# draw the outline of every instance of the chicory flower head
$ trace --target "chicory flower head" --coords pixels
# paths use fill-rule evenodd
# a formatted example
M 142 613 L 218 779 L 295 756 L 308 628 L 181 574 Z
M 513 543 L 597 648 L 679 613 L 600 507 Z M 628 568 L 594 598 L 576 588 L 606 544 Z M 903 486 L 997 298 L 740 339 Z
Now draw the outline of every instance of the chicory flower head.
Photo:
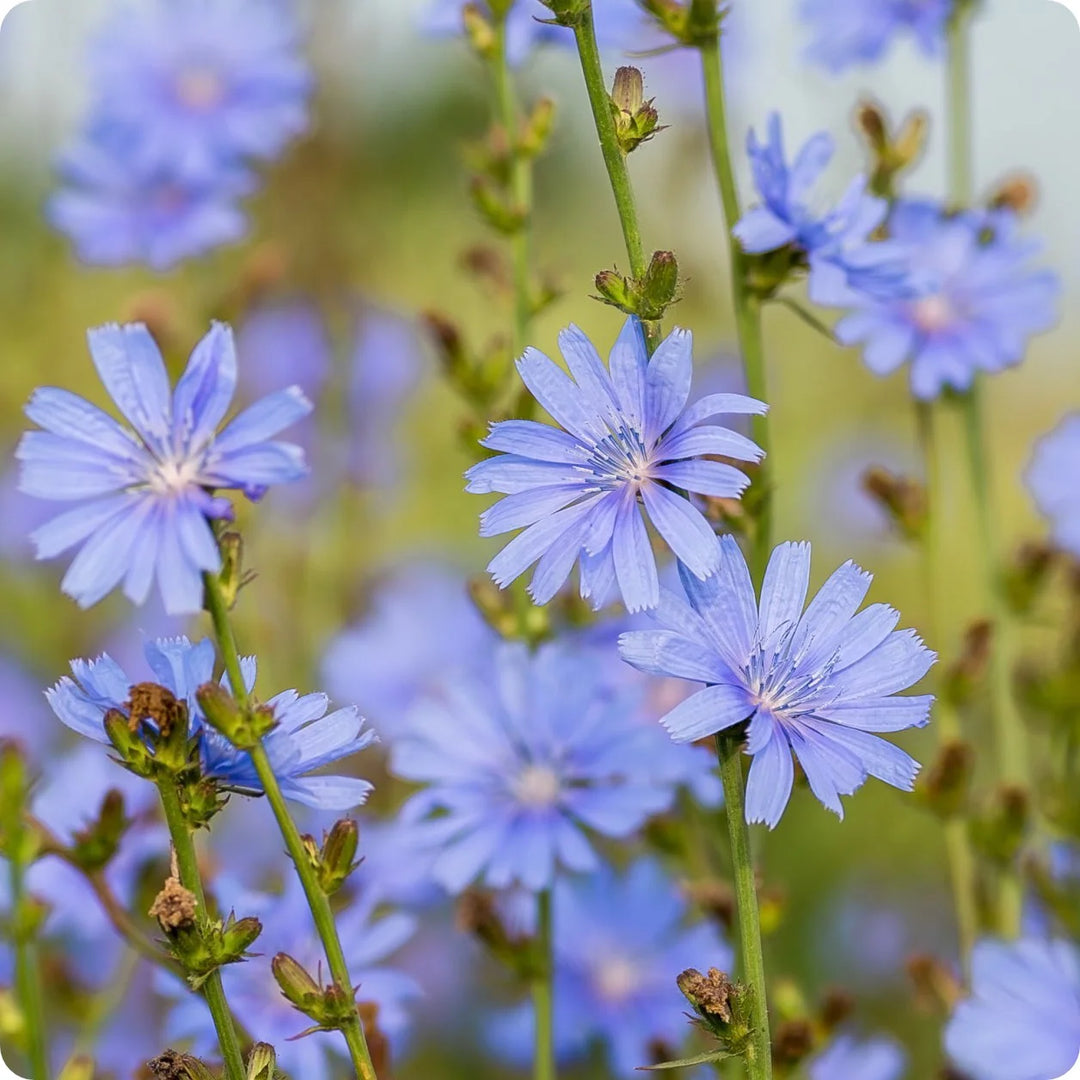
M 440 699 L 418 705 L 391 750 L 391 769 L 397 776 L 428 785 L 404 804 L 403 820 L 425 822 L 432 847 L 438 850 L 431 875 L 450 892 L 458 892 L 477 880 L 496 889 L 518 884 L 534 892 L 552 885 L 558 869 L 594 870 L 599 863 L 585 830 L 611 837 L 627 837 L 651 815 L 665 810 L 674 799 L 675 783 L 655 776 L 651 735 L 634 714 L 633 701 L 605 684 L 590 656 L 552 643 L 531 655 L 523 645 L 501 645 L 487 678 L 465 677 L 445 689 Z
M 910 33 L 923 53 L 934 58 L 944 51 L 947 22 L 953 7 L 952 0 L 802 0 L 801 17 L 814 29 L 815 37 L 807 52 L 808 57 L 836 74 L 854 65 L 879 61 L 897 37 Z
M 753 758 L 747 786 L 746 820 L 776 826 L 789 800 L 794 778 L 792 753 L 798 758 L 816 798 L 842 818 L 841 795 L 851 795 L 871 775 L 903 790 L 911 790 L 919 767 L 909 755 L 876 735 L 927 724 L 931 696 L 895 696 L 921 679 L 936 659 L 912 630 L 893 632 L 900 614 L 885 604 L 873 604 L 857 614 L 872 577 L 850 561 L 834 572 L 804 611 L 810 567 L 810 544 L 786 543 L 773 550 L 758 602 L 746 563 L 734 538 L 724 536 L 720 572 L 704 582 L 683 571 L 684 597 L 666 591 L 653 617 L 661 629 L 628 632 L 619 639 L 622 658 L 642 671 L 707 683 L 661 719 L 675 740 L 687 743 L 749 722 L 747 751 Z
M 311 775 L 315 770 L 346 758 L 370 745 L 375 737 L 352 707 L 327 714 L 328 700 L 325 694 L 301 695 L 288 689 L 265 702 L 278 723 L 263 741 L 284 796 L 315 809 L 348 810 L 364 802 L 372 785 L 356 777 L 335 775 Z M 207 725 L 195 695 L 199 687 L 213 679 L 214 647 L 208 638 L 193 645 L 186 637 L 147 642 L 144 653 L 153 679 L 186 705 L 192 734 L 200 737 L 204 771 L 231 789 L 258 794 L 262 789 L 248 755 L 234 747 Z M 104 719 L 111 709 L 128 714 L 131 689 L 136 682 L 107 653 L 94 660 L 72 660 L 72 677 L 64 677 L 46 693 L 50 706 L 63 723 L 81 735 L 107 745 Z M 242 662 L 249 692 L 255 683 L 256 666 L 253 658 Z
M 646 528 L 646 516 L 682 562 L 699 578 L 708 578 L 719 566 L 719 551 L 712 527 L 685 493 L 737 498 L 750 481 L 737 467 L 705 457 L 712 454 L 755 463 L 763 456 L 759 447 L 744 436 L 707 421 L 722 413 L 761 414 L 768 406 L 739 394 L 711 394 L 687 409 L 692 373 L 692 334 L 676 328 L 649 357 L 639 321 L 628 318 L 605 366 L 594 346 L 576 326 L 563 331 L 558 341 L 571 375 L 538 350 L 529 348 L 516 365 L 528 389 L 563 429 L 532 421 L 513 420 L 493 424 L 482 445 L 502 453 L 479 463 L 467 472 L 469 492 L 500 492 L 508 496 L 481 515 L 481 535 L 490 536 L 524 528 L 487 566 L 496 582 L 503 588 L 536 562 L 529 590 L 536 604 L 548 603 L 580 561 L 580 592 L 598 608 L 608 601 L 616 582 L 628 611 L 652 608 L 660 597 L 657 568 Z
M 1044 1080 L 1069 1077 L 1080 1056 L 1080 959 L 1071 943 L 1027 938 L 1016 942 L 981 941 L 972 954 L 971 996 L 958 1004 L 945 1032 L 945 1047 L 951 1059 L 972 1080 Z
M 747 254 L 761 254 L 792 245 L 801 252 L 809 266 L 809 296 L 818 304 L 841 304 L 856 291 L 885 296 L 906 295 L 907 287 L 894 244 L 869 239 L 888 214 L 888 202 L 867 193 L 866 176 L 855 176 L 834 209 L 820 213 L 809 204 L 810 193 L 836 151 L 831 136 L 823 132 L 812 136 L 789 166 L 784 146 L 781 117 L 776 112 L 769 116 L 767 141 L 760 142 L 755 131 L 749 132 L 748 147 L 755 184 L 763 204 L 750 208 L 732 230 Z
M 843 1036 L 832 1041 L 825 1051 L 816 1056 L 808 1066 L 808 1080 L 900 1080 L 906 1065 L 906 1057 L 901 1047 L 890 1039 L 878 1038 L 860 1042 L 848 1036 Z
M 679 1047 L 687 1031 L 685 1001 L 674 980 L 679 972 L 698 965 L 730 969 L 732 952 L 710 923 L 687 923 L 687 905 L 675 884 L 654 860 L 642 859 L 620 874 L 607 867 L 585 877 L 561 880 L 555 887 L 553 902 L 555 989 L 554 1037 L 559 1059 L 583 1058 L 597 1038 L 606 1044 L 613 1075 L 630 1077 L 652 1062 L 655 1044 Z M 495 1043 L 511 1057 L 527 1061 L 532 1048 L 533 1010 L 529 1004 L 496 1022 Z
M 1072 555 L 1080 557 L 1080 490 L 1076 479 L 1080 471 L 1080 415 L 1075 414 L 1066 418 L 1051 432 L 1037 442 L 1026 475 L 1026 483 L 1040 511 L 1050 520 L 1054 541 Z
M 920 400 L 931 400 L 947 389 L 964 392 L 970 389 L 978 372 L 998 372 L 1021 362 L 1030 338 L 1055 324 L 1059 282 L 1053 272 L 1029 270 L 1028 262 L 1039 246 L 1018 237 L 1018 222 L 1012 211 L 976 212 L 949 215 L 942 206 L 926 201 L 904 201 L 894 207 L 887 223 L 891 239 L 904 251 L 912 293 L 891 298 L 865 292 L 839 304 L 855 308 L 836 325 L 836 337 L 846 345 L 862 344 L 865 363 L 874 373 L 885 376 L 909 361 L 911 391 Z
M 88 332 L 90 350 L 99 376 L 130 428 L 73 392 L 48 386 L 34 391 L 25 414 L 43 429 L 24 433 L 16 452 L 21 464 L 20 489 L 37 498 L 78 503 L 33 533 L 39 559 L 50 558 L 79 547 L 61 585 L 83 608 L 93 605 L 120 584 L 131 602 L 143 604 L 155 579 L 168 614 L 195 613 L 202 607 L 202 572 L 218 572 L 222 562 L 210 521 L 232 518 L 232 504 L 215 489 L 238 489 L 257 500 L 269 486 L 298 479 L 306 473 L 301 450 L 273 437 L 308 413 L 311 404 L 295 386 L 267 396 L 220 429 L 236 388 L 237 368 L 232 332 L 227 325 L 215 323 L 193 352 L 186 369 L 173 391 L 159 349 L 144 324 L 109 325 Z
M 312 76 L 301 50 L 303 36 L 289 0 L 154 0 L 136 11 L 126 10 L 105 28 L 92 54 L 95 121 L 131 132 L 137 140 L 137 157 L 144 163 L 169 163 L 179 176 L 205 179 L 246 159 L 272 159 L 306 127 Z

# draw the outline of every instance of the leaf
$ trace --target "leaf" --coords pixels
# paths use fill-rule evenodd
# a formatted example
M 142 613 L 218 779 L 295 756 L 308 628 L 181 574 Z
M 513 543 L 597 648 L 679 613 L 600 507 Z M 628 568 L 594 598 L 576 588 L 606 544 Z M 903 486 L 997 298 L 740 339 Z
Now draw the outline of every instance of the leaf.
M 713 1063 L 738 1056 L 723 1050 L 714 1050 L 692 1057 L 664 1062 L 649 1066 L 639 1066 L 637 1071 L 654 1071 L 678 1069 Z

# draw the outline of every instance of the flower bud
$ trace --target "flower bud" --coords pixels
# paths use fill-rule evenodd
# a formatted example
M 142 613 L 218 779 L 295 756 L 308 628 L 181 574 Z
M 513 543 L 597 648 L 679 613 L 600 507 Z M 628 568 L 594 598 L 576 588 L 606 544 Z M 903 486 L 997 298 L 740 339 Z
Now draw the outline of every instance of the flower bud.
M 93 1059 L 83 1054 L 77 1054 L 66 1062 L 56 1080 L 94 1080 L 95 1070 Z
M 1038 203 L 1038 187 L 1037 180 L 1029 174 L 1017 174 L 1002 181 L 991 194 L 988 203 L 990 209 L 1008 209 L 1020 216 L 1025 216 L 1031 213 Z
M 946 671 L 942 682 L 941 697 L 950 704 L 959 708 L 969 703 L 985 678 L 988 666 L 993 635 L 993 623 L 984 619 L 972 623 L 965 632 L 960 654 Z
M 537 101 L 525 123 L 519 142 L 518 149 L 528 157 L 536 157 L 546 148 L 553 128 L 556 108 L 555 103 L 551 98 L 543 97 Z
M 359 864 L 355 859 L 359 839 L 358 828 L 355 820 L 343 819 L 335 823 L 329 832 L 324 832 L 321 849 L 312 835 L 304 835 L 302 839 L 309 861 L 316 874 L 325 893 L 329 896 L 338 891 Z
M 678 287 L 678 265 L 675 255 L 669 251 L 658 251 L 653 254 L 644 279 L 643 295 L 647 313 L 642 315 L 643 318 L 662 318 L 667 307 L 675 301 Z
M 254 1044 L 248 1057 L 245 1080 L 274 1080 L 277 1074 L 276 1065 L 276 1054 L 274 1048 L 269 1044 L 260 1042 Z
M 617 70 L 611 96 L 611 106 L 618 143 L 625 156 L 663 129 L 659 124 L 658 112 L 653 105 L 653 99 L 644 100 L 643 79 L 641 71 L 635 67 L 625 66 Z
M 993 794 L 989 808 L 978 818 L 971 822 L 971 836 L 974 846 L 988 858 L 1004 869 L 1011 866 L 1019 853 L 1025 841 L 1031 816 L 1030 798 L 1026 790 L 1015 785 L 1007 784 L 1000 786 Z
M 114 789 L 107 792 L 103 799 L 96 820 L 74 833 L 71 854 L 80 868 L 92 873 L 102 869 L 110 862 L 116 853 L 123 837 L 131 823 L 126 817 L 124 799 L 120 791 Z
M 908 539 L 920 539 L 925 529 L 927 507 L 925 490 L 919 482 L 891 472 L 881 466 L 872 466 L 862 474 L 862 487 L 883 509 L 901 535 Z
M 706 976 L 696 969 L 685 970 L 676 978 L 677 985 L 708 1031 L 713 1034 L 725 1051 L 732 1054 L 744 1054 L 748 1049 L 753 1029 L 750 1017 L 752 990 L 745 985 L 731 982 L 727 975 L 715 968 L 710 968 Z
M 147 1068 L 151 1076 L 158 1080 L 217 1080 L 206 1064 L 193 1056 L 169 1049 L 165 1051 L 158 1057 L 147 1063 Z
M 295 959 L 284 953 L 279 953 L 272 959 L 271 968 L 275 979 L 285 998 L 299 1010 L 306 1013 L 312 1008 L 316 1007 L 322 996 L 322 988 Z
M 579 24 L 588 11 L 591 0 L 541 0 L 541 3 L 551 11 L 555 17 L 552 21 L 558 25 L 573 27 Z
M 208 723 L 239 749 L 249 750 L 258 745 L 261 739 L 272 731 L 276 724 L 272 709 L 266 706 L 243 705 L 235 700 L 230 692 L 218 682 L 208 682 L 197 688 L 196 697 Z
M 919 780 L 917 790 L 924 805 L 943 820 L 959 816 L 966 812 L 975 762 L 974 748 L 964 740 L 951 740 L 942 745 L 934 762 Z
M 31 780 L 28 762 L 15 742 L 3 741 L 0 745 L 0 855 L 13 861 L 26 865 L 33 861 L 38 847 L 37 837 L 26 826 L 24 815 L 29 799 Z
M 497 46 L 497 38 L 495 30 L 490 19 L 476 3 L 467 3 L 462 11 L 463 24 L 466 37 L 473 50 L 481 57 L 486 59 L 494 56 Z

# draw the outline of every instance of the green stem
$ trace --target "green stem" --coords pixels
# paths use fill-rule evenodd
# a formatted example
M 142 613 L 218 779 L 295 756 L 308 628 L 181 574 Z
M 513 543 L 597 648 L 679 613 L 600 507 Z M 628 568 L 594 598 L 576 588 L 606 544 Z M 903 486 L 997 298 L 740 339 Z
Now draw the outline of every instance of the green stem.
M 293 820 L 264 746 L 260 744 L 248 752 L 269 803 L 306 897 L 316 929 L 322 944 L 333 981 L 338 988 L 349 994 L 354 984 L 350 976 L 330 903 L 310 862 L 298 829 Z M 206 602 L 228 679 L 234 696 L 242 704 L 250 704 L 250 697 L 243 678 L 238 651 L 220 582 L 216 575 L 206 573 L 204 577 Z M 354 1011 L 341 1030 L 358 1080 L 378 1080 L 358 1012 Z
M 748 287 L 748 259 L 731 231 L 742 216 L 731 159 L 727 117 L 727 111 L 719 36 L 700 46 L 706 94 L 706 106 L 710 147 L 723 207 L 731 270 L 731 285 L 737 333 L 749 395 L 759 400 L 768 401 L 766 372 L 760 303 Z M 760 584 L 771 551 L 773 518 L 771 443 L 769 418 L 765 415 L 752 417 L 752 436 L 766 454 L 755 482 L 759 490 L 756 527 L 750 561 L 755 580 Z
M 1015 654 L 1009 613 L 998 577 L 1000 551 L 997 530 L 998 514 L 986 451 L 982 406 L 981 377 L 977 375 L 970 391 L 963 397 L 969 474 L 974 496 L 979 534 L 976 546 L 979 556 L 985 609 L 993 624 L 994 640 L 989 662 L 989 691 L 999 777 L 1002 782 L 1030 789 L 1030 768 L 1024 731 L 1011 682 Z M 971 63 L 969 33 L 973 6 L 966 0 L 959 0 L 949 25 L 948 40 L 947 110 L 949 121 L 949 198 L 957 209 L 969 206 L 973 199 Z M 998 912 L 1000 933 L 1013 938 L 1019 933 L 1023 885 L 1015 872 L 1002 875 Z
M 771 1044 L 767 994 L 757 892 L 748 825 L 745 816 L 745 796 L 742 763 L 743 736 L 721 731 L 716 738 L 717 752 L 725 796 L 725 812 L 728 825 L 736 896 L 742 977 L 752 990 L 752 1015 L 754 1027 L 747 1063 L 749 1080 L 772 1080 Z
M 206 899 L 191 832 L 183 813 L 177 789 L 171 778 L 166 777 L 157 784 L 164 816 L 171 838 L 180 884 L 196 897 L 196 918 L 203 929 L 208 928 L 210 919 L 206 904 Z M 212 1017 L 224 1063 L 226 1080 L 244 1080 L 245 1070 L 239 1040 L 225 995 L 219 969 L 215 970 L 203 983 L 202 992 Z
M 920 447 L 924 463 L 927 495 L 927 520 L 923 548 L 925 588 L 929 609 L 929 638 L 936 645 L 944 640 L 945 626 L 944 603 L 948 594 L 944 563 L 945 511 L 946 502 L 936 434 L 935 405 L 919 401 L 916 405 Z M 955 908 L 961 959 L 966 971 L 979 933 L 979 917 L 977 893 L 977 867 L 965 820 L 961 817 L 951 817 L 943 822 L 946 853 Z M 963 738 L 960 717 L 953 705 L 939 696 L 934 705 L 935 727 L 940 748 Z
M 22 910 L 27 898 L 25 887 L 25 865 L 17 853 L 10 861 L 11 897 L 11 909 L 15 914 L 15 981 L 17 997 L 25 1025 L 27 1058 L 31 1071 L 31 1080 L 49 1080 L 48 1051 L 44 1012 L 44 1001 L 36 946 L 20 924 Z
M 611 100 L 605 81 L 596 36 L 591 3 L 573 26 L 583 75 L 603 158 L 617 209 L 632 276 L 637 279 L 643 278 L 648 266 L 638 218 L 635 200 L 625 154 L 620 147 L 611 106 Z M 646 321 L 643 325 L 650 350 L 654 350 L 660 339 L 660 324 Z
M 522 222 L 509 238 L 512 267 L 514 295 L 514 312 L 512 346 L 514 358 L 521 356 L 528 344 L 528 333 L 533 311 L 530 264 L 532 196 L 533 180 L 530 161 L 518 144 L 520 117 L 507 55 L 506 36 L 506 14 L 496 24 L 496 49 L 492 64 L 499 121 L 506 134 L 510 166 L 510 190 L 515 209 L 523 215 Z
M 537 896 L 537 934 L 540 968 L 532 983 L 532 994 L 535 1018 L 534 1057 L 534 1080 L 555 1080 L 556 1070 L 554 1053 L 553 992 L 554 964 L 552 942 L 552 895 L 550 890 L 543 890 Z

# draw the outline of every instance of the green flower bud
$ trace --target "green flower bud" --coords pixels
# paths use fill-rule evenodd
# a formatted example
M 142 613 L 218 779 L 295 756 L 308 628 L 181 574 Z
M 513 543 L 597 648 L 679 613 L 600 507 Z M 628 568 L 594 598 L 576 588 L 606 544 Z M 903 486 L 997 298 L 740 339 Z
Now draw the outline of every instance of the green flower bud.
M 96 819 L 74 834 L 71 854 L 81 868 L 92 873 L 103 869 L 114 857 L 123 837 L 131 823 L 125 816 L 125 805 L 122 793 L 114 789 L 106 793 Z
M 272 709 L 266 706 L 245 705 L 238 702 L 226 688 L 217 682 L 208 682 L 197 688 L 196 697 L 210 725 L 228 739 L 231 744 L 239 749 L 249 750 L 256 746 L 264 736 L 270 733 L 276 725 Z
M 261 1042 L 255 1044 L 252 1048 L 247 1061 L 246 1080 L 274 1080 L 279 1074 L 276 1068 L 276 1054 L 273 1046 Z
M 664 128 L 659 125 L 658 111 L 653 107 L 653 99 L 644 100 L 642 71 L 634 67 L 624 66 L 617 70 L 611 96 L 611 106 L 619 146 L 624 154 L 628 154 Z
M 317 868 L 320 882 L 326 895 L 332 895 L 337 892 L 360 863 L 355 860 L 359 839 L 358 828 L 355 820 L 343 819 L 335 823 L 329 832 L 325 834 Z
M 56 1080 L 94 1080 L 95 1071 L 93 1059 L 85 1055 L 77 1054 L 66 1062 Z

